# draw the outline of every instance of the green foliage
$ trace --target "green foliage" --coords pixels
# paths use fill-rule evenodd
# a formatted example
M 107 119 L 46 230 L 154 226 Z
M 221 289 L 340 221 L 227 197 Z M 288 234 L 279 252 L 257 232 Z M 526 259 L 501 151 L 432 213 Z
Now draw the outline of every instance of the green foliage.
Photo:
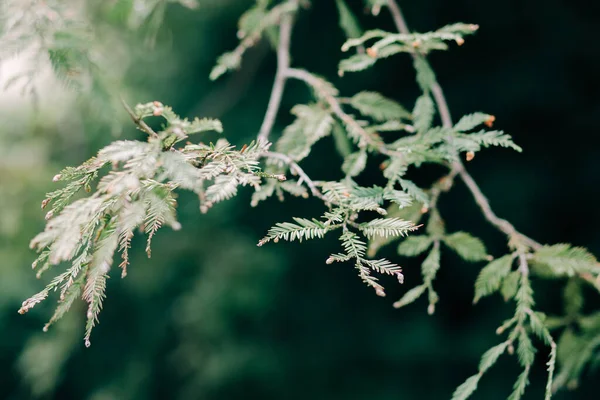
M 366 166 L 367 160 L 367 153 L 364 151 L 360 151 L 348 155 L 345 159 L 342 165 L 342 170 L 347 176 L 352 177 L 359 175 L 363 171 Z
M 424 94 L 417 99 L 413 112 L 413 116 L 415 129 L 417 133 L 425 133 L 431 126 L 435 111 L 433 102 L 428 94 Z
M 506 340 L 484 352 L 477 371 L 454 391 L 453 400 L 467 399 L 474 393 L 482 377 L 504 353 L 516 353 L 521 370 L 509 399 L 520 400 L 526 389 L 537 351 L 533 336 L 550 348 L 545 399 L 550 399 L 553 390 L 576 383 L 587 365 L 594 362 L 600 342 L 600 319 L 597 312 L 584 316 L 582 281 L 599 288 L 600 266 L 587 250 L 566 244 L 543 246 L 519 233 L 510 222 L 497 218 L 457 155 L 464 151 L 468 161 L 483 148 L 498 146 L 521 151 L 510 136 L 498 130 L 473 130 L 492 126 L 495 116 L 479 112 L 465 115 L 452 125 L 434 72 L 425 56 L 434 50 L 447 50 L 449 41 L 462 46 L 466 36 L 475 32 L 479 26 L 457 23 L 427 33 L 393 33 L 375 29 L 364 32 L 345 0 L 336 0 L 340 26 L 347 38 L 342 51 L 357 50 L 338 64 L 338 75 L 368 69 L 380 59 L 407 52 L 413 58 L 417 83 L 421 90 L 410 113 L 396 101 L 373 91 L 361 91 L 344 98 L 332 83 L 306 70 L 288 67 L 290 45 L 280 35 L 300 14 L 304 1 L 290 0 L 276 2 L 260 0 L 239 18 L 237 35 L 241 42 L 235 49 L 220 56 L 210 74 L 212 80 L 240 67 L 245 52 L 266 37 L 278 51 L 278 72 L 264 126 L 273 125 L 280 106 L 283 87 L 288 79 L 299 80 L 313 91 L 313 102 L 293 106 L 294 121 L 282 130 L 272 147 L 268 139 L 271 129 L 240 149 L 222 138 L 208 144 L 187 142 L 192 134 L 224 130 L 218 119 L 183 119 L 159 101 L 138 105 L 132 110 L 125 106 L 136 126 L 148 135 L 147 141 L 118 140 L 100 150 L 96 156 L 77 167 L 67 167 L 53 179 L 66 185 L 47 194 L 41 208 L 48 208 L 46 228 L 30 242 L 40 254 L 33 264 L 39 277 L 64 262 L 67 270 L 58 273 L 43 290 L 26 300 L 19 311 L 23 314 L 55 292 L 59 292 L 58 306 L 44 330 L 63 317 L 79 297 L 87 304 L 84 342 L 87 347 L 106 297 L 106 287 L 116 252 L 121 254 L 122 277 L 127 273 L 132 238 L 137 230 L 147 234 L 146 253 L 150 258 L 152 243 L 161 227 L 182 228 L 177 219 L 178 191 L 187 190 L 198 196 L 201 212 L 235 196 L 242 186 L 253 187 L 251 206 L 275 196 L 284 201 L 284 194 L 321 199 L 324 210 L 315 217 L 293 218 L 293 222 L 275 223 L 259 243 L 319 239 L 336 230 L 342 251 L 328 257 L 325 263 L 352 262 L 360 279 L 380 296 L 387 295 L 378 275 L 389 275 L 404 283 L 401 266 L 385 258 L 374 258 L 382 246 L 401 239 L 397 252 L 400 256 L 413 257 L 426 253 L 421 266 L 422 283 L 412 286 L 393 306 L 397 308 L 409 305 L 427 293 L 429 314 L 433 314 L 439 298 L 433 283 L 442 265 L 442 242 L 464 260 L 469 262 L 492 261 L 481 269 L 475 283 L 474 303 L 498 291 L 506 301 L 515 300 L 515 313 L 498 328 L 497 334 L 507 334 Z M 34 47 L 64 83 L 83 92 L 87 86 L 108 93 L 115 84 L 100 73 L 103 68 L 90 49 L 93 35 L 86 26 L 84 12 L 79 17 L 81 24 L 66 15 L 58 1 L 36 3 L 33 13 L 4 13 L 0 35 L 10 39 L 0 52 L 0 59 Z M 462 178 L 489 222 L 507 236 L 509 252 L 494 260 L 480 240 L 463 231 L 448 234 L 438 205 L 441 196 Z M 148 28 L 155 36 L 169 1 L 150 0 L 142 1 L 123 0 L 106 5 L 111 12 L 122 12 L 130 29 Z M 311 179 L 298 164 L 309 161 L 314 144 L 330 137 L 341 156 L 343 177 L 327 181 Z M 549 317 L 536 310 L 532 278 L 570 278 L 565 290 L 565 317 Z M 449 170 L 430 187 L 407 175 L 412 167 L 418 167 L 429 162 Z M 361 175 L 373 161 L 380 162 L 379 184 L 361 184 Z M 392 0 L 366 0 L 365 5 L 376 16 L 383 6 L 398 7 Z M 26 81 L 25 87 L 32 87 L 34 71 L 26 71 L 8 82 Z M 164 125 L 156 131 L 148 125 L 150 118 L 161 117 Z M 550 328 L 565 328 L 557 343 L 551 334 Z M 420 220 L 425 219 L 425 234 L 407 236 L 421 227 Z M 14 0 L 2 5 L 9 12 L 18 8 Z M 174 1 L 192 9 L 195 1 Z
M 476 390 L 480 377 L 479 373 L 470 377 L 462 384 L 458 387 L 453 394 L 452 400 L 464 400 L 470 397 L 472 393 Z
M 336 0 L 336 5 L 338 9 L 339 15 L 339 20 L 340 26 L 344 32 L 347 38 L 355 38 L 361 36 L 362 30 L 358 22 L 356 17 L 349 8 L 344 0 Z
M 409 237 L 402 241 L 398 247 L 398 251 L 399 255 L 406 256 L 410 257 L 419 255 L 425 251 L 431 246 L 432 242 L 432 238 L 428 236 L 424 235 L 414 236 Z
M 499 290 L 503 280 L 505 278 L 509 275 L 513 259 L 510 255 L 506 255 L 491 262 L 485 267 L 481 271 L 478 276 L 475 285 L 475 294 L 474 303 L 478 302 L 483 297 L 488 296 Z
M 427 33 L 396 34 L 387 32 L 380 30 L 370 30 L 365 32 L 361 37 L 348 39 L 341 48 L 345 52 L 351 49 L 368 43 L 372 43 L 366 54 L 357 54 L 340 62 L 339 66 L 339 70 L 342 75 L 345 71 L 352 72 L 364 70 L 374 64 L 377 59 L 382 58 L 386 58 L 398 53 L 413 53 L 426 54 L 434 50 L 448 50 L 447 41 L 454 41 L 461 45 L 464 41 L 464 36 L 472 34 L 478 29 L 477 25 L 464 24 L 458 23 L 456 24 L 448 25 L 435 31 Z
M 478 238 L 476 238 L 465 232 L 455 232 L 455 233 L 445 236 L 443 240 L 445 244 L 457 253 L 462 258 L 468 261 L 481 261 L 487 259 L 488 255 L 484 245 Z
M 319 105 L 296 105 L 291 112 L 297 117 L 295 121 L 286 128 L 275 146 L 277 151 L 288 155 L 295 161 L 299 161 L 309 155 L 311 147 L 320 139 L 327 136 L 331 133 L 334 120 L 330 113 Z
M 377 121 L 386 121 L 404 119 L 410 119 L 412 115 L 399 104 L 393 100 L 387 98 L 376 92 L 363 91 L 356 94 L 350 100 L 350 104 L 362 114 L 372 118 Z
M 55 277 L 45 289 L 24 302 L 19 312 L 24 313 L 60 287 L 59 307 L 50 322 L 55 322 L 67 311 L 82 288 L 82 297 L 88 304 L 85 342 L 89 347 L 91 331 L 97 322 L 105 295 L 106 283 L 115 251 L 121 252 L 123 260 L 120 266 L 125 277 L 128 263 L 128 249 L 136 228 L 140 227 L 148 236 L 146 251 L 150 257 L 151 240 L 162 226 L 168 225 L 177 231 L 181 226 L 175 216 L 176 201 L 174 190 L 180 188 L 198 193 L 204 212 L 213 205 L 234 195 L 239 185 L 255 185 L 259 183 L 257 160 L 269 145 L 253 143 L 238 152 L 223 138 L 215 144 L 189 144 L 182 148 L 175 148 L 175 144 L 187 138 L 189 134 L 212 130 L 221 131 L 220 122 L 206 119 L 190 121 L 177 117 L 170 108 L 156 102 L 136 106 L 133 117 L 143 128 L 141 121 L 150 115 L 163 116 L 167 124 L 159 133 L 148 129 L 148 142 L 118 141 L 99 151 L 98 156 L 75 168 L 67 168 L 54 177 L 54 181 L 68 181 L 66 188 L 49 193 L 41 208 L 52 207 L 46 216 L 48 222 L 45 230 L 32 240 L 31 247 L 39 251 L 40 255 L 33 265 L 40 273 L 64 261 L 73 263 L 67 271 Z M 101 178 L 94 192 L 90 185 L 104 167 L 109 165 L 113 168 Z M 87 197 L 71 202 L 74 195 L 83 188 L 92 194 Z

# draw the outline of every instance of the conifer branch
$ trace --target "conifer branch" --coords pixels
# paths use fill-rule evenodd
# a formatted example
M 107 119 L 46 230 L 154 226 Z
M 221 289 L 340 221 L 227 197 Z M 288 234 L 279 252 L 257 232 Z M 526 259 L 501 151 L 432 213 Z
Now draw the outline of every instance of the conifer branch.
M 461 161 L 458 160 L 452 163 L 451 170 L 447 177 L 459 175 L 473 196 L 476 202 L 482 211 L 486 220 L 511 239 L 515 239 L 530 247 L 535 250 L 541 248 L 541 244 L 517 231 L 515 227 L 508 221 L 498 217 L 493 211 L 489 202 L 471 175 L 469 174 Z M 441 118 L 442 124 L 445 128 L 452 128 L 453 124 L 446 99 L 438 82 L 434 81 L 431 86 L 431 90 L 435 100 Z M 397 28 L 402 34 L 410 34 L 410 32 L 400 8 L 395 0 L 388 0 L 388 7 Z M 411 53 L 413 58 L 418 58 L 422 57 L 425 61 L 425 57 L 417 53 Z
M 277 51 L 277 70 L 266 113 L 257 139 L 267 141 L 275 121 L 277 114 L 279 110 L 287 78 L 286 74 L 290 64 L 290 44 L 293 21 L 293 16 L 290 14 L 283 14 L 280 25 L 279 43 Z

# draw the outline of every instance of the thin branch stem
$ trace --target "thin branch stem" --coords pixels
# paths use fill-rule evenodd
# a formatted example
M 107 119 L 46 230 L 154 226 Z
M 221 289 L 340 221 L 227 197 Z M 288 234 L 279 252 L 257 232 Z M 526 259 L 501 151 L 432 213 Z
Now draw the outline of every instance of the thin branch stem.
M 267 141 L 273 127 L 277 114 L 279 110 L 284 90 L 287 77 L 286 72 L 289 68 L 290 64 L 290 46 L 293 18 L 292 14 L 284 14 L 282 18 L 280 25 L 279 45 L 277 51 L 277 70 L 266 113 L 258 135 L 259 140 Z
M 268 158 L 280 160 L 289 166 L 291 171 L 296 174 L 300 177 L 299 183 L 304 182 L 309 188 L 313 196 L 318 198 L 324 201 L 327 201 L 316 185 L 298 164 L 290 157 L 284 154 L 270 151 L 266 151 L 261 155 Z
M 126 102 L 122 96 L 120 99 L 125 109 L 134 123 L 143 131 L 152 136 L 158 138 L 158 134 L 149 126 L 141 119 L 137 117 L 131 108 Z
M 462 180 L 470 191 L 487 221 L 504 233 L 511 239 L 517 240 L 534 249 L 539 249 L 542 245 L 530 238 L 518 232 L 512 224 L 506 220 L 499 218 L 493 211 L 488 200 L 472 177 L 467 171 L 461 161 L 458 160 L 452 163 L 452 168 L 449 176 L 459 175 Z M 447 128 L 451 128 L 453 125 L 447 102 L 440 86 L 436 81 L 431 88 L 442 121 L 442 125 Z M 410 32 L 396 0 L 388 0 L 388 7 L 397 28 L 402 34 L 409 34 Z M 411 53 L 413 58 L 424 57 L 417 53 Z

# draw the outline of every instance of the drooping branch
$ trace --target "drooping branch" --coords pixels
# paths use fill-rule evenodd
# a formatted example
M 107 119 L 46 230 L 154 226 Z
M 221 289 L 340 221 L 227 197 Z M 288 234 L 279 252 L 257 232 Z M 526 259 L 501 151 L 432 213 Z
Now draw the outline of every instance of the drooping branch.
M 454 176 L 458 174 L 471 193 L 487 221 L 506 235 L 511 239 L 519 241 L 528 246 L 534 249 L 539 249 L 542 245 L 517 231 L 515 227 L 508 221 L 500 218 L 494 213 L 488 200 L 482 192 L 477 183 L 468 172 L 461 161 L 458 160 L 452 163 L 452 167 L 449 176 Z M 447 102 L 442 89 L 436 80 L 431 88 L 440 116 L 442 124 L 445 128 L 452 128 L 453 125 Z M 410 32 L 400 8 L 395 0 L 388 0 L 388 7 L 397 28 L 402 34 L 409 34 Z M 417 53 L 411 53 L 414 58 L 423 56 Z

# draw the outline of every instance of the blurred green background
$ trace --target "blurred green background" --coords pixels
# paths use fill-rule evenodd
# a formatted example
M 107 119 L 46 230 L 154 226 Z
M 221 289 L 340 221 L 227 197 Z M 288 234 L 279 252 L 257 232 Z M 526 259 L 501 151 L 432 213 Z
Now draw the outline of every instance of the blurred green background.
M 335 238 L 298 244 L 254 246 L 272 224 L 298 216 L 314 216 L 323 209 L 319 201 L 292 199 L 283 204 L 274 199 L 250 209 L 250 189 L 201 216 L 194 196 L 181 195 L 178 213 L 184 229 L 158 232 L 152 259 L 146 259 L 141 238 L 134 239 L 129 275 L 123 281 L 114 272 L 100 321 L 88 350 L 83 345 L 84 308 L 81 303 L 47 334 L 40 330 L 52 313 L 54 298 L 22 317 L 16 312 L 23 300 L 43 288 L 50 275 L 38 281 L 29 266 L 34 256 L 27 243 L 45 224 L 39 205 L 45 193 L 56 188 L 50 178 L 65 165 L 77 165 L 116 138 L 143 138 L 121 109 L 101 106 L 94 91 L 76 95 L 52 82 L 52 74 L 40 70 L 38 103 L 14 90 L 0 93 L 0 399 L 91 399 L 449 399 L 455 387 L 475 372 L 481 353 L 499 341 L 493 331 L 511 314 L 511 306 L 495 296 L 472 307 L 473 283 L 481 265 L 468 264 L 446 252 L 436 281 L 441 300 L 434 316 L 428 316 L 424 300 L 398 311 L 390 304 L 418 282 L 420 260 L 399 260 L 391 245 L 383 253 L 403 265 L 406 285 L 389 285 L 388 298 L 379 298 L 357 278 L 351 265 L 325 265 L 324 260 L 340 246 Z M 598 119 L 600 115 L 600 52 L 597 44 L 600 22 L 600 3 L 579 0 L 479 1 L 400 1 L 411 29 L 425 31 L 458 21 L 480 24 L 480 31 L 463 45 L 430 57 L 455 118 L 477 110 L 497 115 L 496 127 L 506 130 L 525 151 L 521 155 L 500 148 L 483 152 L 467 165 L 499 215 L 513 221 L 518 229 L 544 243 L 572 242 L 600 255 L 598 188 L 600 183 Z M 197 11 L 170 4 L 152 46 L 147 29 L 128 31 L 122 13 L 104 4 L 92 15 L 116 72 L 124 74 L 119 89 L 131 103 L 161 100 L 183 115 L 221 117 L 228 140 L 240 145 L 255 137 L 264 114 L 275 70 L 275 57 L 266 40 L 246 55 L 242 69 L 213 83 L 207 77 L 217 55 L 236 46 L 236 21 L 252 0 L 201 0 Z M 378 90 L 410 107 L 419 93 L 408 55 L 379 62 L 371 71 L 338 77 L 336 73 L 344 33 L 338 28 L 335 1 L 314 0 L 311 9 L 301 13 L 292 38 L 293 65 L 326 76 L 347 96 L 361 90 Z M 493 255 L 503 254 L 506 239 L 486 224 L 462 184 L 440 200 L 449 231 L 466 230 L 484 239 Z M 506 399 L 519 370 L 514 358 L 505 357 L 482 381 L 473 399 Z M 332 144 L 323 140 L 303 166 L 315 179 L 336 179 L 341 175 Z M 291 120 L 290 107 L 311 98 L 308 89 L 293 81 L 287 87 L 275 134 Z M 535 281 L 538 306 L 549 313 L 560 313 L 561 284 Z M 597 399 L 598 371 L 587 371 L 577 392 L 561 391 L 555 399 Z M 546 350 L 541 347 L 525 399 L 541 399 L 545 382 Z M 385 9 L 377 19 L 365 13 L 361 1 L 348 1 L 365 28 L 394 29 Z M 442 171 L 427 168 L 410 173 L 423 183 Z M 13 69 L 23 68 L 13 59 L 2 65 L 2 79 Z M 598 294 L 589 293 L 589 309 L 599 306 Z M 377 168 L 360 178 L 367 182 L 377 179 Z

